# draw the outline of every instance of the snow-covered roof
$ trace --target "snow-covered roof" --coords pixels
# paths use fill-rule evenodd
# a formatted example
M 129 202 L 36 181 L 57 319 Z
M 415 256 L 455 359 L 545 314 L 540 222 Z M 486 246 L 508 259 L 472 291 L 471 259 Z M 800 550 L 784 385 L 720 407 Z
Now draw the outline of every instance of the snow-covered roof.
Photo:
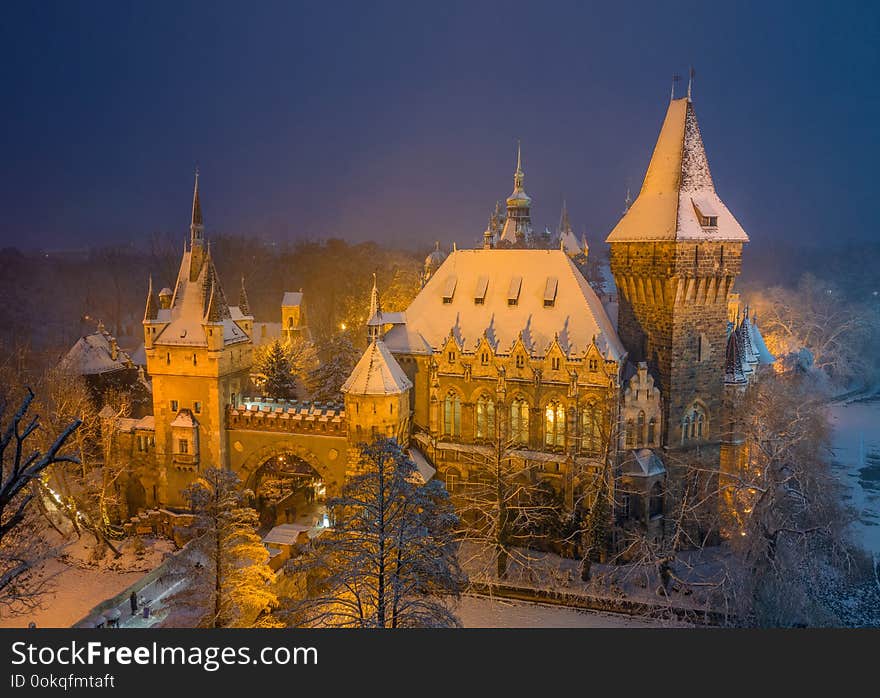
M 412 384 L 385 344 L 380 338 L 370 344 L 341 388 L 342 392 L 357 395 L 382 395 L 399 394 L 411 388 Z
M 666 470 L 661 459 L 650 449 L 645 448 L 635 451 L 630 451 L 624 461 L 623 466 L 624 471 L 628 474 L 642 477 L 646 477 L 664 474 Z
M 573 231 L 569 228 L 561 233 L 560 238 L 561 248 L 570 255 L 578 255 L 584 250 Z
M 282 300 L 282 307 L 294 307 L 302 305 L 303 292 L 284 292 Z
M 174 420 L 170 423 L 171 427 L 193 428 L 198 426 L 198 423 L 192 413 L 189 409 L 181 409 L 178 413 Z
M 311 527 L 300 524 L 280 524 L 271 529 L 262 539 L 263 544 L 291 546 L 295 545 L 299 536 L 304 533 L 308 535 Z
M 752 344 L 760 364 L 768 365 L 775 362 L 775 357 L 768 349 L 755 319 L 754 318 L 746 324 L 750 333 Z
M 137 421 L 135 428 L 141 430 L 155 430 L 155 419 L 154 415 L 146 415 Z
M 646 240 L 727 240 L 748 242 L 747 234 L 716 193 L 692 103 L 688 98 L 671 100 L 639 195 L 607 237 L 606 242 Z M 717 225 L 702 225 L 708 218 L 717 219 Z
M 160 309 L 154 322 L 165 326 L 159 329 L 154 345 L 207 346 L 207 331 L 204 324 L 209 323 L 215 327 L 222 326 L 224 345 L 247 342 L 248 336 L 232 317 L 209 252 L 205 253 L 200 268 L 191 272 L 191 267 L 195 260 L 192 249 L 184 251 L 170 309 Z
M 146 366 L 147 361 L 146 359 L 145 346 L 142 341 L 138 346 L 130 355 L 131 361 L 137 366 Z
M 59 365 L 60 369 L 78 375 L 98 375 L 133 367 L 133 363 L 127 353 L 116 347 L 116 359 L 113 358 L 113 338 L 109 333 L 100 331 L 80 338 L 62 359 Z
M 268 343 L 281 338 L 282 334 L 282 324 L 274 322 L 256 322 L 253 324 L 252 339 L 253 343 L 257 346 Z
M 595 336 L 598 349 L 609 358 L 620 362 L 625 351 L 599 299 L 566 253 L 561 250 L 509 249 L 454 250 L 428 281 L 406 310 L 406 324 L 393 326 L 383 339 L 392 353 L 429 354 L 444 347 L 451 331 L 467 351 L 475 349 L 484 333 L 499 353 L 507 353 L 521 334 L 527 348 L 535 355 L 542 356 L 557 335 L 561 347 L 571 355 L 587 351 Z M 556 294 L 551 303 L 544 301 L 549 278 L 557 279 Z M 457 278 L 454 294 L 444 302 L 444 293 L 452 276 Z M 509 300 L 511 284 L 515 277 L 520 279 L 518 297 Z M 483 277 L 489 279 L 481 303 L 474 302 L 477 291 L 483 289 Z
M 422 483 L 423 484 L 429 481 L 434 475 L 436 471 L 427 458 L 418 448 L 413 447 L 408 450 L 408 454 L 416 467 L 416 471 Z

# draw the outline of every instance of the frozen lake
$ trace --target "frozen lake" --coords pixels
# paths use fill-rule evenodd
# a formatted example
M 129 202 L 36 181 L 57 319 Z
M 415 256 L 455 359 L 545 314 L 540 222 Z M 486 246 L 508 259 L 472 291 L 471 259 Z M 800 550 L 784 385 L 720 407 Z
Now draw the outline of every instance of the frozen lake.
M 829 409 L 831 422 L 834 428 L 833 445 L 835 462 L 834 471 L 848 489 L 846 501 L 858 511 L 858 520 L 855 525 L 856 533 L 867 550 L 880 558 L 880 397 L 867 401 L 833 405 Z

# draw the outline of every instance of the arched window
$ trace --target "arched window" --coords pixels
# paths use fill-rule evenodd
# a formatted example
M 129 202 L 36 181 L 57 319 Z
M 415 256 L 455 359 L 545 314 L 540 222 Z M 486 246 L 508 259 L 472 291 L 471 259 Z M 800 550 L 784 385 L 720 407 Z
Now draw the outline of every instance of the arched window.
M 701 441 L 707 439 L 709 435 L 708 418 L 704 408 L 700 404 L 695 404 L 692 408 L 685 413 L 682 424 L 682 443 L 689 441 Z
M 288 316 L 288 328 L 291 329 L 294 327 L 294 320 L 292 316 Z
M 637 445 L 642 448 L 645 444 L 645 428 L 646 416 L 644 411 L 640 411 L 638 415 L 637 428 Z
M 522 444 L 527 444 L 529 440 L 529 406 L 525 399 L 517 398 L 512 401 L 510 411 L 510 437 L 514 442 Z
M 444 434 L 451 436 L 460 436 L 461 430 L 461 404 L 458 394 L 451 390 L 447 395 L 444 402 Z
M 653 416 L 648 423 L 647 439 L 647 443 L 650 447 L 656 445 L 655 441 L 656 435 L 656 420 Z
M 635 425 L 632 419 L 627 419 L 625 427 L 625 432 L 626 446 L 630 448 L 635 447 Z
M 552 448 L 560 447 L 564 447 L 565 443 L 565 408 L 560 402 L 552 402 L 546 405 L 544 419 L 545 445 Z
M 601 433 L 600 432 L 600 413 L 599 406 L 594 403 L 589 403 L 584 407 L 581 417 L 582 449 L 587 452 L 594 454 L 598 452 L 600 448 Z
M 476 439 L 492 439 L 495 435 L 495 406 L 494 401 L 487 395 L 481 395 L 478 399 L 476 405 Z
M 654 484 L 651 490 L 649 501 L 649 517 L 654 517 L 663 513 L 663 490 L 661 484 L 658 482 Z

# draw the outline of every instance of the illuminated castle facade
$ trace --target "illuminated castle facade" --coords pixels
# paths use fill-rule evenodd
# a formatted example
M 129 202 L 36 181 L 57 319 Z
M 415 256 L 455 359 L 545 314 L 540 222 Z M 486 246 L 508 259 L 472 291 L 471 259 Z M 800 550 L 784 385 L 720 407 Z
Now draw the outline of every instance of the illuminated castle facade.
M 424 477 L 441 477 L 454 497 L 482 478 L 483 465 L 500 442 L 525 479 L 549 484 L 564 508 L 589 508 L 602 476 L 613 475 L 613 519 L 640 523 L 655 537 L 662 536 L 668 500 L 680 464 L 699 462 L 712 468 L 733 467 L 740 457 L 725 399 L 748 383 L 760 364 L 772 361 L 753 321 L 728 322 L 728 307 L 747 235 L 716 193 L 691 100 L 671 100 L 640 193 L 607 238 L 620 309 L 597 295 L 573 260 L 587 251 L 575 238 L 564 208 L 556 247 L 542 249 L 528 243 L 533 235 L 520 153 L 505 215 L 497 208 L 478 248 L 441 253 L 438 245 L 426 260 L 421 290 L 404 312 L 385 312 L 374 284 L 368 330 L 369 346 L 342 389 L 338 405 L 246 399 L 248 377 L 253 361 L 253 327 L 243 287 L 238 306 L 228 304 L 206 243 L 196 179 L 189 241 L 173 291 L 155 299 L 151 283 L 143 324 L 149 374 L 153 382 L 153 416 L 139 420 L 116 420 L 116 448 L 133 462 L 129 508 L 182 505 L 181 490 L 210 465 L 234 468 L 248 486 L 255 486 L 267 462 L 302 462 L 323 479 L 328 491 L 337 491 L 353 466 L 355 445 L 379 435 L 395 437 L 409 448 Z

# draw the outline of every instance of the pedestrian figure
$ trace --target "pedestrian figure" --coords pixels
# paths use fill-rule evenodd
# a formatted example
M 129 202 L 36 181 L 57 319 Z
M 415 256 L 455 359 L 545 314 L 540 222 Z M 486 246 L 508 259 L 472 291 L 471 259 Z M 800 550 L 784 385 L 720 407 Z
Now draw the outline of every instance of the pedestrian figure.
M 29 622 L 28 627 L 30 629 L 36 629 L 37 627 L 36 623 L 34 621 L 30 621 L 32 622 Z
M 130 596 L 129 601 L 130 601 L 131 615 L 134 616 L 137 614 L 138 606 L 137 594 L 133 591 Z

